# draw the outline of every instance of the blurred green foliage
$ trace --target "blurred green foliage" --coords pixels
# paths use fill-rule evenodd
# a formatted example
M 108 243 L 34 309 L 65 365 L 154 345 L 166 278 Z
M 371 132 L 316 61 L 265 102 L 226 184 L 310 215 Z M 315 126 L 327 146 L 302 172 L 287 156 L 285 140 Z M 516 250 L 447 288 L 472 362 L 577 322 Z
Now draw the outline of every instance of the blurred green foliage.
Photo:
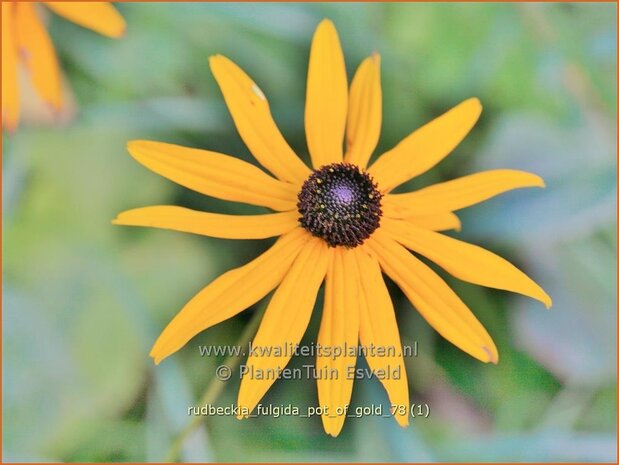
M 243 213 L 260 209 L 217 201 L 184 190 L 136 165 L 123 148 L 129 139 L 153 139 L 216 150 L 252 160 L 235 130 L 208 67 L 208 56 L 219 52 L 233 59 L 254 78 L 269 98 L 276 121 L 295 150 L 307 160 L 302 121 L 307 58 L 313 29 L 322 17 L 330 17 L 338 27 L 350 75 L 367 54 L 377 50 L 383 57 L 384 121 L 379 151 L 389 148 L 415 128 L 469 96 L 478 96 L 486 107 L 480 123 L 453 155 L 431 172 L 409 183 L 403 190 L 483 169 L 518 168 L 536 172 L 547 180 L 547 190 L 515 191 L 464 212 L 462 237 L 501 253 L 531 274 L 554 298 L 552 312 L 524 298 L 448 280 L 494 336 L 502 356 L 499 366 L 482 365 L 440 339 L 390 283 L 404 344 L 419 342 L 420 357 L 406 359 L 413 403 L 428 402 L 432 414 L 401 430 L 392 419 L 373 418 L 349 419 L 338 440 L 325 436 L 318 418 L 268 417 L 241 422 L 231 417 L 210 417 L 183 445 L 181 458 L 186 461 L 373 461 L 616 461 L 616 4 L 241 4 L 119 4 L 129 26 L 123 40 L 111 41 L 53 16 L 49 26 L 67 77 L 79 103 L 78 117 L 67 127 L 27 127 L 3 138 L 3 457 L 5 461 L 163 461 L 177 433 L 188 422 L 187 407 L 196 403 L 221 360 L 200 358 L 196 344 L 234 344 L 252 310 L 201 334 L 184 349 L 155 369 L 147 354 L 159 331 L 194 293 L 220 273 L 257 255 L 270 241 L 224 241 L 172 232 L 113 227 L 109 222 L 120 211 L 133 207 L 168 203 L 221 212 Z M 278 382 L 263 401 L 275 404 L 316 405 L 317 399 L 313 381 Z M 387 402 L 376 379 L 355 383 L 353 406 Z M 234 403 L 239 381 L 230 381 L 217 404 Z M 307 341 L 315 340 L 319 310 L 306 335 Z M 293 367 L 312 361 L 296 359 Z

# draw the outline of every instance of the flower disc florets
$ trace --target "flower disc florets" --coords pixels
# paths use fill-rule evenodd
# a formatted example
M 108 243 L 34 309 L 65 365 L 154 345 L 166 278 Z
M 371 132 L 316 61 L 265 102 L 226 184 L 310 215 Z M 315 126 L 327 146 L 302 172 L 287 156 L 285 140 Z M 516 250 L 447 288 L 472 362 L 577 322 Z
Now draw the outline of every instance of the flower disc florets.
M 379 226 L 382 213 L 381 206 L 382 195 L 370 176 L 355 165 L 347 163 L 334 163 L 315 170 L 304 183 L 298 197 L 299 201 L 297 205 L 299 212 L 302 216 L 299 220 L 301 225 L 315 236 L 323 238 L 330 247 L 341 246 L 352 248 L 362 244 Z

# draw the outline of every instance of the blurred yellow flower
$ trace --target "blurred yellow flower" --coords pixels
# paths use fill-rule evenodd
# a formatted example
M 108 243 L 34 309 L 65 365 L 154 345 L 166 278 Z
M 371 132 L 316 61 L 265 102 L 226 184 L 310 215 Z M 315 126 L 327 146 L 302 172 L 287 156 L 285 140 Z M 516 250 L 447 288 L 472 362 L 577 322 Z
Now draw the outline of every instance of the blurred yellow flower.
M 248 356 L 247 373 L 277 373 L 286 366 L 292 354 L 284 348 L 298 345 L 309 323 L 319 288 L 325 280 L 324 306 L 317 345 L 327 349 L 317 356 L 316 369 L 319 373 L 339 373 L 338 380 L 327 376 L 317 380 L 319 405 L 326 408 L 322 417 L 325 432 L 337 437 L 345 420 L 344 410 L 351 399 L 353 378 L 346 375 L 356 363 L 356 351 L 344 350 L 339 358 L 330 356 L 339 349 L 359 346 L 373 372 L 399 372 L 402 376 L 382 379 L 399 425 L 408 424 L 409 395 L 395 313 L 382 273 L 391 277 L 421 314 L 442 336 L 478 360 L 497 363 L 499 354 L 490 336 L 464 303 L 436 273 L 406 249 L 427 257 L 460 279 L 480 285 L 517 292 L 551 305 L 550 297 L 521 271 L 496 254 L 436 232 L 461 227 L 454 212 L 512 189 L 545 185 L 537 175 L 515 170 L 497 170 L 478 173 L 401 195 L 389 193 L 397 186 L 429 170 L 452 151 L 476 123 L 482 108 L 477 98 L 468 99 L 409 135 L 367 168 L 380 134 L 382 111 L 379 56 L 375 54 L 362 61 L 348 89 L 344 60 L 335 26 L 326 19 L 317 27 L 310 53 L 305 114 L 306 137 L 313 168 L 309 169 L 287 144 L 273 120 L 263 91 L 234 63 L 221 55 L 210 57 L 210 65 L 242 139 L 258 161 L 272 176 L 241 160 L 223 154 L 152 141 L 131 141 L 127 147 L 133 157 L 151 170 L 197 192 L 222 199 L 267 207 L 276 213 L 246 216 L 235 216 L 196 211 L 174 206 L 154 206 L 126 211 L 118 216 L 114 224 L 157 227 L 229 239 L 254 239 L 281 236 L 270 249 L 246 265 L 223 274 L 191 299 L 163 331 L 150 353 L 157 364 L 178 350 L 198 333 L 241 312 L 275 289 L 252 345 L 266 349 Z M 245 413 L 251 412 L 273 383 L 273 377 L 243 376 L 237 406 Z
M 2 2 L 2 125 L 11 131 L 19 124 L 20 112 L 19 70 L 22 65 L 29 76 L 39 97 L 55 110 L 59 110 L 63 104 L 61 81 L 61 72 L 52 43 L 38 12 L 36 3 L 16 2 Z M 120 37 L 124 32 L 126 23 L 110 2 L 41 2 L 57 14 L 77 24 L 109 37 Z

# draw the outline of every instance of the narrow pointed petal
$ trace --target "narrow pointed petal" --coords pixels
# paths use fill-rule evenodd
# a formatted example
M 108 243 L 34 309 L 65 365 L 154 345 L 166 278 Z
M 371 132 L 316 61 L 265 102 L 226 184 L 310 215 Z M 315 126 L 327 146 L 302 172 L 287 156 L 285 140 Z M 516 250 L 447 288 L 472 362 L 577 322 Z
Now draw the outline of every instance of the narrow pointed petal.
M 346 419 L 346 413 L 346 406 L 350 403 L 354 378 L 348 376 L 349 370 L 354 369 L 356 362 L 356 350 L 349 350 L 357 348 L 359 336 L 359 306 L 358 269 L 353 251 L 335 247 L 332 253 L 326 279 L 324 307 L 317 342 L 322 347 L 328 347 L 338 355 L 319 353 L 316 362 L 316 371 L 322 374 L 317 380 L 319 406 L 327 408 L 322 417 L 323 426 L 326 433 L 334 437 L 339 435 Z
M 312 237 L 298 255 L 271 300 L 253 342 L 253 347 L 257 350 L 271 350 L 271 355 L 259 354 L 250 354 L 247 363 L 248 372 L 242 379 L 238 397 L 238 405 L 241 410 L 251 412 L 270 387 L 276 380 L 271 376 L 267 376 L 263 379 L 255 373 L 275 373 L 285 368 L 291 357 L 293 347 L 299 344 L 309 322 L 319 288 L 325 276 L 329 260 L 330 251 L 322 240 Z M 278 355 L 272 351 L 282 351 Z
M 461 223 L 458 217 L 453 213 L 447 212 L 445 213 L 441 213 L 430 215 L 418 215 L 406 218 L 406 221 L 423 228 L 429 229 L 433 231 L 441 231 L 450 230 L 461 231 Z
M 462 280 L 487 287 L 506 290 L 522 294 L 538 300 L 545 304 L 548 309 L 551 305 L 551 300 L 544 290 L 520 270 L 506 260 L 480 247 L 460 241 L 456 239 L 418 227 L 408 222 L 396 220 L 385 219 L 382 224 L 383 230 L 395 240 L 406 247 L 425 256 L 436 263 L 454 276 Z
M 153 227 L 197 234 L 213 237 L 229 239 L 260 239 L 282 235 L 294 229 L 298 226 L 299 213 L 295 211 L 258 215 L 231 215 L 203 212 L 175 206 L 152 206 L 125 211 L 117 216 L 112 224 Z
M 269 249 L 254 260 L 243 266 L 224 273 L 192 298 L 167 326 L 157 340 L 150 353 L 156 364 L 181 348 L 198 333 L 239 313 L 264 297 L 282 281 L 299 252 L 312 237 L 299 227 L 283 236 Z
M 114 6 L 109 2 L 45 2 L 47 6 L 57 14 L 72 22 L 106 36 L 113 38 L 121 37 L 124 33 L 126 28 L 126 23 Z
M 423 210 L 415 208 L 409 210 L 408 205 L 400 205 L 400 202 L 392 200 L 395 195 L 386 195 L 382 201 L 382 206 L 383 216 L 387 218 L 398 219 L 403 219 L 424 228 L 439 231 L 452 229 L 458 231 L 461 229 L 461 223 L 458 217 L 452 212 L 435 209 L 431 212 L 424 208 Z
M 348 103 L 347 79 L 343 54 L 335 27 L 331 21 L 323 20 L 318 26 L 313 38 L 310 55 L 308 72 L 305 114 L 305 127 L 308 146 L 314 168 L 318 168 L 329 163 L 341 162 L 343 158 L 343 143 Z
M 35 3 L 17 3 L 16 8 L 16 26 L 19 48 L 22 61 L 28 70 L 34 86 L 40 97 L 55 109 L 60 109 L 62 102 L 62 96 L 60 70 L 52 42 L 46 30 L 38 16 Z
M 230 112 L 241 137 L 255 158 L 268 170 L 281 180 L 293 183 L 300 184 L 309 176 L 310 170 L 294 152 L 285 140 L 275 123 L 272 117 L 267 99 L 260 89 L 244 71 L 229 59 L 217 54 L 209 59 L 211 69 L 218 83 Z
M 360 314 L 360 344 L 365 351 L 365 355 L 369 368 L 375 372 L 398 370 L 401 376 L 397 379 L 388 376 L 381 381 L 388 395 L 395 419 L 402 426 L 408 426 L 409 399 L 408 384 L 397 323 L 391 298 L 382 276 L 378 262 L 360 249 L 355 253 L 360 279 L 360 300 L 362 304 Z M 385 356 L 381 355 L 377 348 L 385 352 Z M 374 351 L 369 349 L 375 347 Z
M 362 62 L 353 79 L 350 90 L 347 127 L 346 128 L 347 149 L 345 161 L 356 165 L 362 168 L 366 167 L 370 158 L 376 147 L 379 139 L 382 120 L 382 94 L 380 78 L 380 55 L 374 54 Z
M 465 176 L 452 180 L 432 185 L 410 193 L 388 195 L 385 199 L 390 205 L 398 208 L 402 217 L 418 214 L 429 213 L 440 211 L 452 211 L 471 206 L 489 199 L 495 196 L 514 189 L 529 187 L 545 187 L 543 179 L 535 174 L 517 170 L 502 169 L 482 172 Z
M 132 156 L 139 162 L 151 170 L 183 186 L 205 195 L 227 200 L 262 206 L 281 211 L 296 210 L 297 196 L 297 186 L 274 179 L 256 167 L 236 158 L 213 152 L 153 141 L 130 141 L 127 147 Z
M 20 115 L 19 84 L 18 83 L 18 62 L 16 36 L 14 28 L 15 24 L 15 4 L 4 1 L 1 5 L 2 11 L 2 126 L 11 131 L 15 130 L 18 124 Z
M 497 363 L 498 359 L 498 353 L 495 345 L 488 333 L 467 307 L 443 280 L 433 271 L 398 243 L 378 230 L 367 243 L 372 252 L 378 259 L 382 268 L 401 289 L 413 305 L 435 330 L 445 338 L 464 351 L 481 361 Z
M 477 121 L 481 113 L 482 108 L 478 99 L 472 98 L 463 102 L 415 131 L 403 140 L 395 147 L 382 155 L 369 169 L 370 174 L 375 178 L 381 190 L 387 192 L 416 176 L 425 172 L 437 164 L 453 150 L 469 132 Z

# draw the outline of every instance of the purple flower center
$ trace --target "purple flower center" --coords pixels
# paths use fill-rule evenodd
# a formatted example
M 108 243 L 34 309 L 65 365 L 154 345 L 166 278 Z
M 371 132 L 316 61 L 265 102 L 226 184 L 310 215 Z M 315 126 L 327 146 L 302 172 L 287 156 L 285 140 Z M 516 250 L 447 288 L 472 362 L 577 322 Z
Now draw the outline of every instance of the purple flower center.
M 346 204 L 351 203 L 354 199 L 354 193 L 349 187 L 341 185 L 342 186 L 335 186 L 332 191 L 335 200 L 342 204 Z
M 299 220 L 300 224 L 312 234 L 325 240 L 330 247 L 341 246 L 352 248 L 362 244 L 379 226 L 382 213 L 381 206 L 382 195 L 369 175 L 354 165 L 346 163 L 336 163 L 321 167 L 313 172 L 304 183 L 298 197 L 299 201 L 297 205 L 301 216 Z

